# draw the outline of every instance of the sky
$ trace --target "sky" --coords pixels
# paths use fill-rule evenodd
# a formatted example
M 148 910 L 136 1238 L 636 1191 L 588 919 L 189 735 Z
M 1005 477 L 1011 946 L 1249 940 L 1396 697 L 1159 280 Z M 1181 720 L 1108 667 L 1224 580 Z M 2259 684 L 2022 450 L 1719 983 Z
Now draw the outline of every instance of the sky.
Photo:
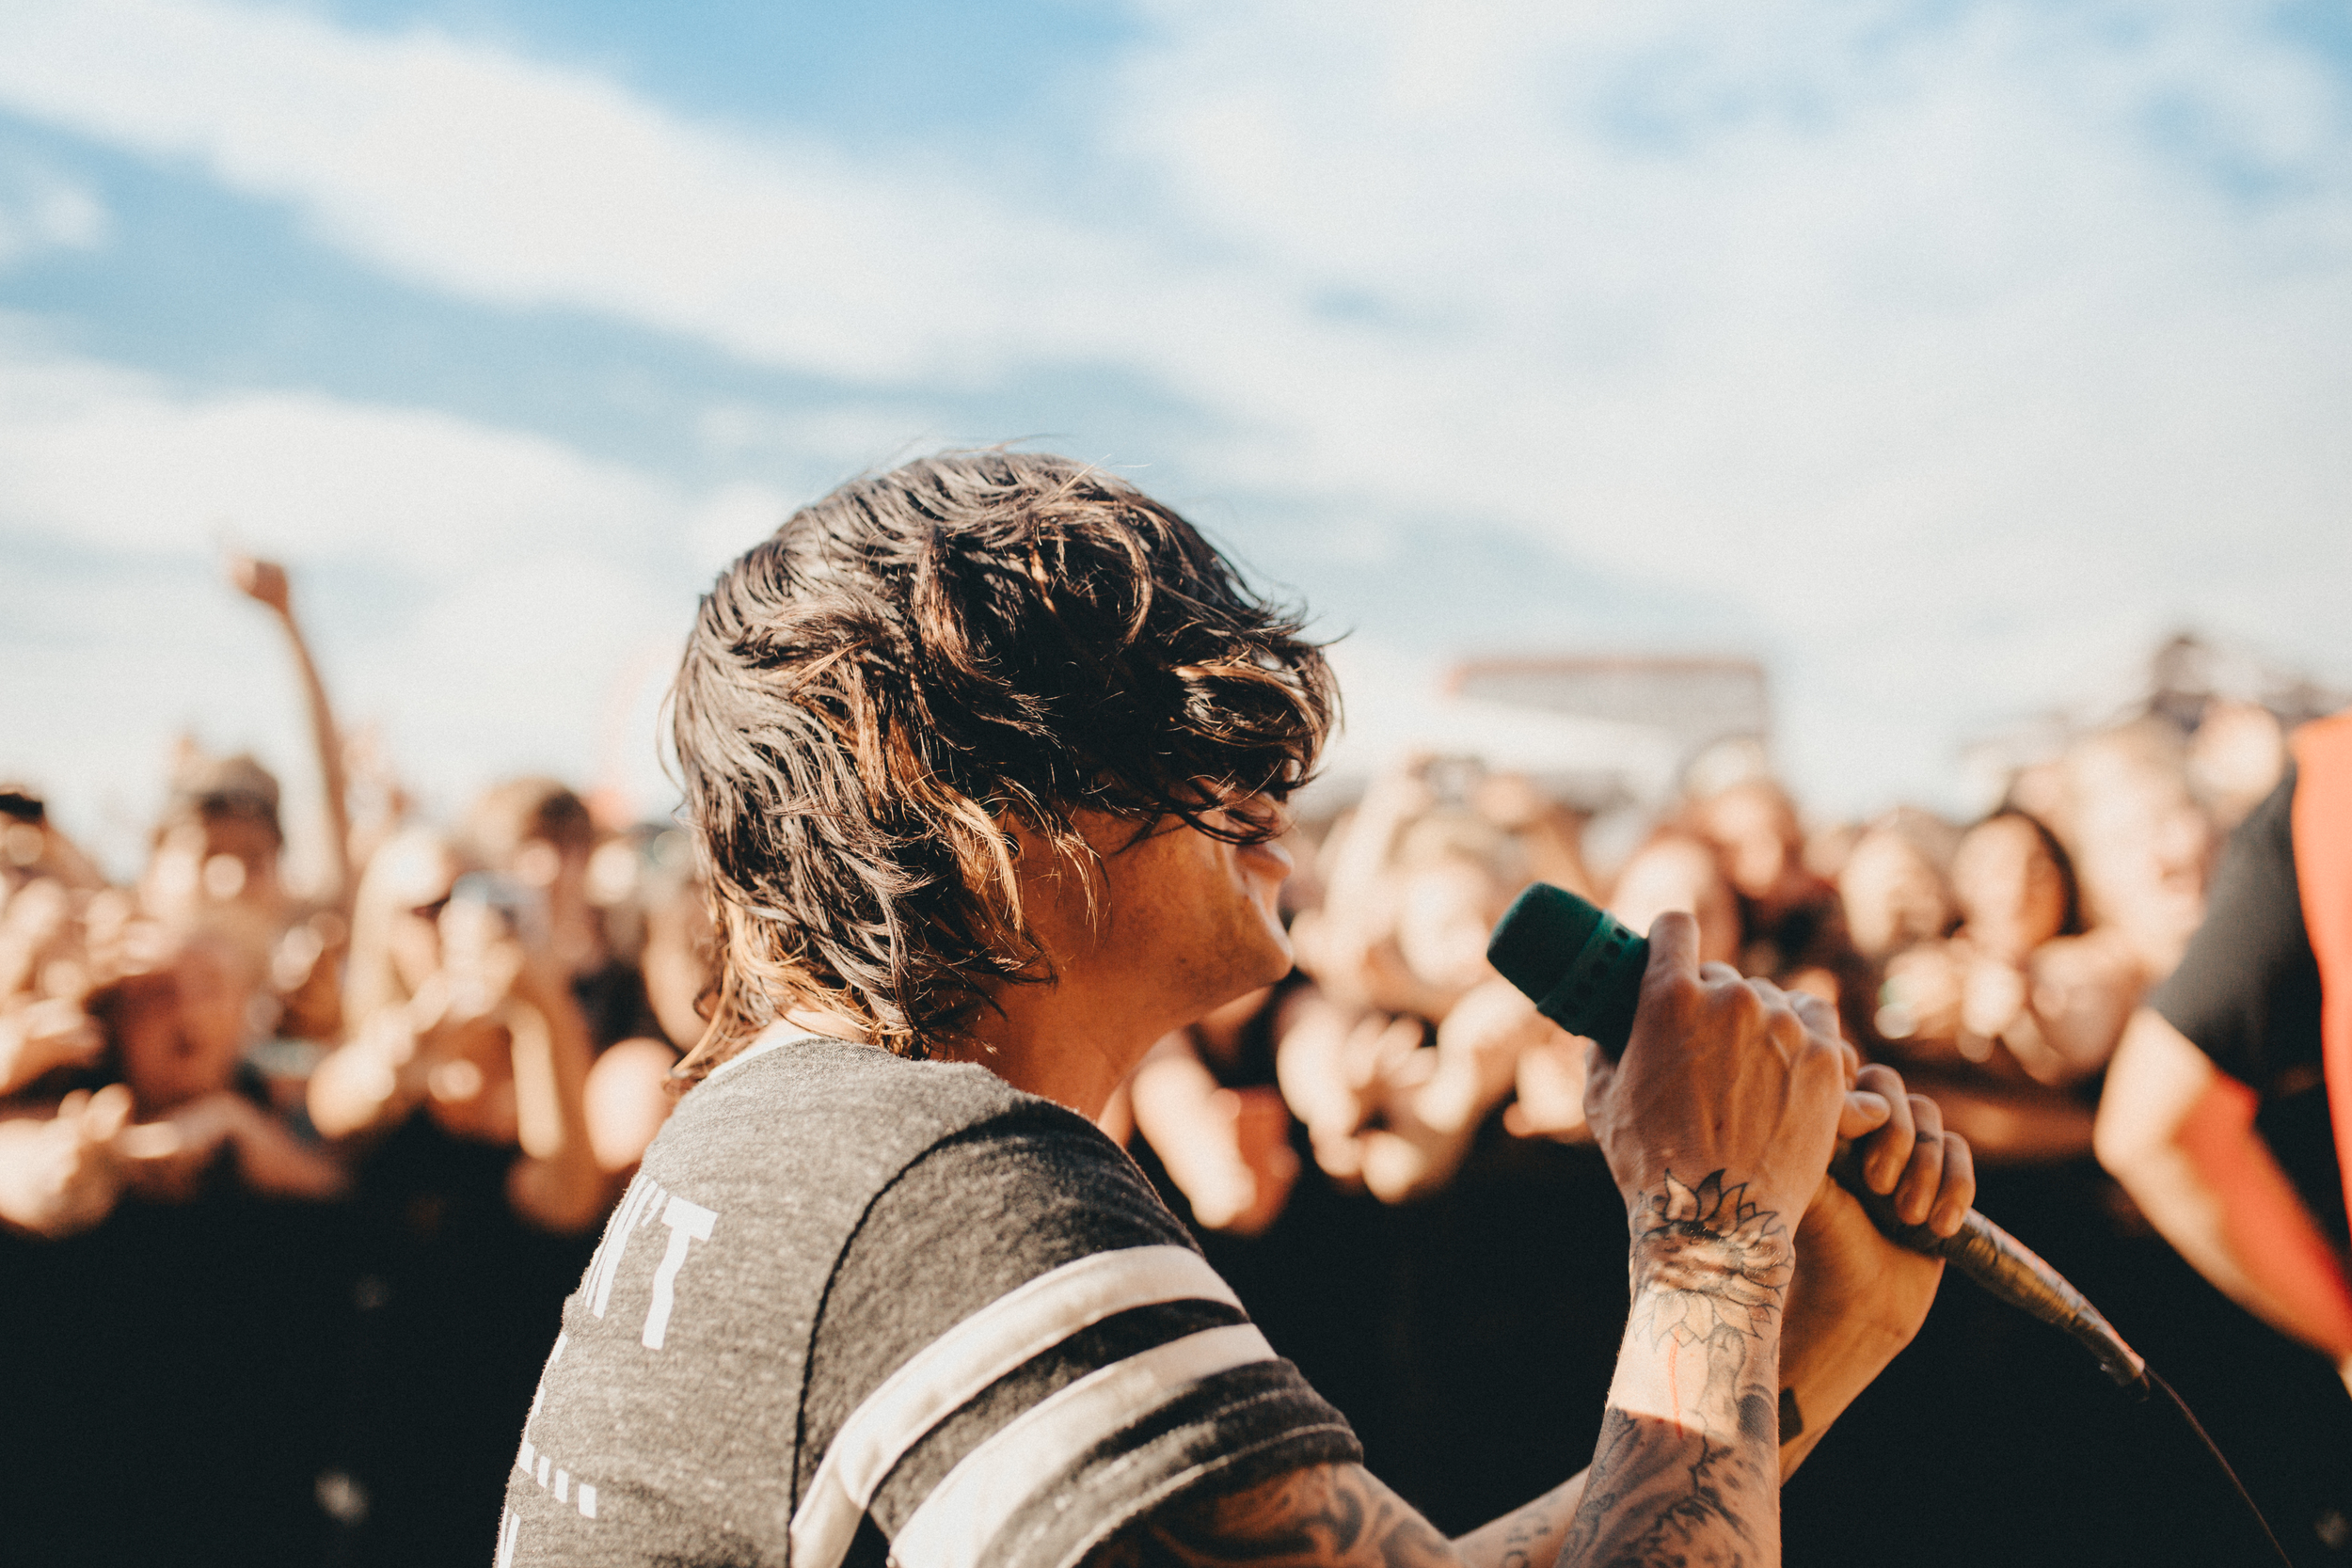
M 1336 637 L 1358 759 L 1406 745 L 1439 671 L 1471 654 L 1622 651 L 1753 655 L 1772 672 L 1779 767 L 1817 810 L 1950 801 L 1966 738 L 2124 683 L 2160 635 L 2200 627 L 2340 682 L 2352 677 L 2352 11 L 2340 4 L 1839 3 L 1633 6 L 1056 0 L 846 6 L 490 0 L 12 0 L 0 9 L 0 774 L 30 780 L 120 864 L 156 805 L 172 736 L 260 752 L 301 800 L 309 784 L 295 687 L 271 626 L 221 583 L 225 546 L 280 557 L 342 711 L 371 724 L 432 808 L 520 769 L 621 782 L 662 810 L 656 710 L 698 594 L 731 557 L 843 477 L 931 449 L 1018 438 L 1109 466 L 1181 509 Z

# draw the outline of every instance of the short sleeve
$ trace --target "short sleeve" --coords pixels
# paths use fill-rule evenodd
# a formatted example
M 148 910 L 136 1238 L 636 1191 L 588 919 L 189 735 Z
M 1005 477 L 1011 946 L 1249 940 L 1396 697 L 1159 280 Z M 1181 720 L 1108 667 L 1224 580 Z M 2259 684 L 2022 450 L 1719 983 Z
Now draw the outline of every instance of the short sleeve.
M 1125 1153 L 1082 1119 L 1049 1108 L 971 1130 L 929 1150 L 878 1196 L 844 1252 L 823 1305 L 810 1355 L 793 1532 L 795 1564 L 823 1568 L 880 1552 L 907 1568 L 1070 1563 L 1125 1522 L 1204 1482 L 1235 1488 L 1301 1465 L 1361 1459 L 1350 1427 L 1268 1343 Z
M 2321 1059 L 2319 974 L 2303 924 L 2291 832 L 2293 770 L 2232 834 L 2209 889 L 2206 915 L 2177 969 L 2150 998 L 2151 1006 L 2225 1072 L 2266 1095 L 2298 1090 Z

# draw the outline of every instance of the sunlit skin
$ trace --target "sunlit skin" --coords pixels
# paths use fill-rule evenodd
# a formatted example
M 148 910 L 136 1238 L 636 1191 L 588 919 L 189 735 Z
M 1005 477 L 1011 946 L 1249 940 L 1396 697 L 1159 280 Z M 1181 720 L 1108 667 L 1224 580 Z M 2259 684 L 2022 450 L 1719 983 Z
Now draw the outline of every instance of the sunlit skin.
M 1509 903 L 1509 893 L 1486 868 L 1464 859 L 1446 859 L 1406 875 L 1398 894 L 1396 942 L 1406 965 L 1435 989 L 1458 994 L 1489 976 L 1485 957 L 1487 935 Z
M 2134 731 L 2095 737 L 2069 760 L 2074 804 L 2072 847 L 2089 917 L 2096 925 L 2111 925 L 2131 940 L 2150 974 L 2167 974 L 2175 966 L 2201 918 L 2205 879 L 2216 844 L 2211 821 L 2189 795 L 2185 776 L 2169 752 Z
M 184 927 L 198 920 L 208 906 L 234 904 L 273 920 L 282 911 L 283 896 L 278 878 L 280 845 L 277 834 L 259 819 L 225 815 L 206 821 L 183 821 L 158 837 L 141 879 L 141 905 L 167 924 Z
M 1708 800 L 1697 812 L 1700 828 L 1721 851 L 1724 871 L 1740 896 L 1758 906 L 1769 917 L 1804 899 L 1814 886 L 1801 864 L 1803 833 L 1793 807 L 1784 791 L 1769 782 L 1754 781 L 1735 785 Z
M 1235 845 L 1170 816 L 1149 825 L 1098 812 L 1078 812 L 1073 819 L 1094 854 L 1086 865 L 1073 864 L 1025 825 L 1011 823 L 1024 911 L 1053 977 L 1041 983 L 995 985 L 955 1054 L 984 1063 L 1007 1082 L 1094 1118 L 1156 1040 L 1236 997 L 1278 980 L 1290 969 L 1293 951 L 1279 911 L 1279 891 L 1292 869 L 1291 854 L 1277 842 Z M 1256 800 L 1243 808 L 1256 820 L 1281 827 L 1280 807 Z M 1237 821 L 1230 807 L 1211 820 Z
M 2060 934 L 2066 911 L 2066 891 L 2063 876 L 2035 827 L 2023 817 L 2006 815 L 1977 825 L 1964 835 L 1954 857 L 1952 879 L 1971 942 L 1980 950 L 2012 963 L 2021 962 L 2034 948 Z
M 442 948 L 439 916 L 463 866 L 444 845 L 421 845 L 400 870 L 399 881 L 391 895 L 398 901 L 386 934 L 392 966 L 406 990 L 413 995 L 441 971 Z
M 185 943 L 168 969 L 124 982 L 113 1022 L 123 1081 L 131 1087 L 140 1117 L 152 1117 L 230 1085 L 246 1038 L 245 1010 L 253 989 L 253 976 L 218 941 L 199 940 Z
M 1609 902 L 1610 911 L 1634 930 L 1646 930 L 1658 915 L 1671 909 L 1693 915 L 1699 926 L 1701 961 L 1729 962 L 1738 956 L 1740 932 L 1739 905 L 1709 847 L 1696 840 L 1680 834 L 1661 835 L 1639 850 L 1619 874 Z
M 1836 880 L 1849 931 L 1858 952 L 1878 958 L 1915 942 L 1940 936 L 1951 922 L 1951 899 L 1941 872 L 1923 851 L 1900 832 L 1883 829 L 1867 832 L 1856 845 Z

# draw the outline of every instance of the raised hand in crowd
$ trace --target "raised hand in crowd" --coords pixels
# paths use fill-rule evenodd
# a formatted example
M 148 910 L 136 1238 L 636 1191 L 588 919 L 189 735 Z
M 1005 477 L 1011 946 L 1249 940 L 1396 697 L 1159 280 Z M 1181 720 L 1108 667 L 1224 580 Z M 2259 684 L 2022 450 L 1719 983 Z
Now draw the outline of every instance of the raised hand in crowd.
M 131 1091 L 118 1083 L 94 1091 L 77 1089 L 64 1096 L 51 1115 L 0 1113 L 0 1223 L 52 1239 L 74 1234 L 99 1225 L 111 1213 L 127 1180 L 117 1144 L 134 1110 Z
M 95 1061 L 105 1045 L 101 1031 L 77 1002 L 57 996 L 26 1003 L 0 1015 L 0 1095 L 7 1095 L 57 1069 L 87 1067 Z
M 326 821 L 326 847 L 328 858 L 329 902 L 347 911 L 356 887 L 351 853 L 352 836 L 344 752 L 328 695 L 293 607 L 291 582 L 282 564 L 236 553 L 226 562 L 229 579 L 239 591 L 272 612 L 285 635 L 302 690 L 320 778 Z

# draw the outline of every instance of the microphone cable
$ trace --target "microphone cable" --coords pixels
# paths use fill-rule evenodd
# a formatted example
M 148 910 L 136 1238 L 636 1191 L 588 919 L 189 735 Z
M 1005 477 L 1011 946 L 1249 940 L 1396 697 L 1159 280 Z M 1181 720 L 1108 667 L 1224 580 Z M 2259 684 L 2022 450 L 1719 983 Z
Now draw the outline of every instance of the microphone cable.
M 2185 1400 L 2153 1368 L 2142 1365 L 2147 1386 L 2162 1394 L 2168 1405 L 2201 1444 L 2244 1510 L 2261 1542 L 2265 1560 L 2294 1568 L 2293 1561 L 2276 1536 L 2265 1515 L 2214 1440 L 2209 1435 Z

